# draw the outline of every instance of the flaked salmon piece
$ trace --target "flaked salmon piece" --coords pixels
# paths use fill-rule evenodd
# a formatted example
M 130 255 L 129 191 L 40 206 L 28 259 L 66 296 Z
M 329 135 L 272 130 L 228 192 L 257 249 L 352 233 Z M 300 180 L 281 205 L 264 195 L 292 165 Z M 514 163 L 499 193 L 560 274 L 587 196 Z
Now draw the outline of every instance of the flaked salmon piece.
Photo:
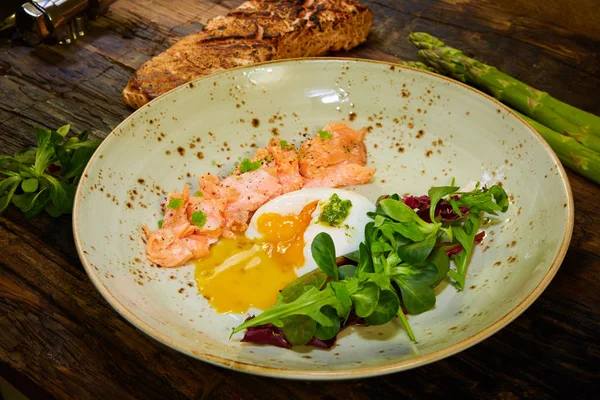
M 265 148 L 259 148 L 255 153 L 250 160 L 253 162 L 259 161 L 263 161 L 263 165 L 268 164 L 273 167 L 272 158 L 269 157 L 270 155 L 269 151 Z
M 277 169 L 275 161 L 273 157 L 267 148 L 259 148 L 251 158 L 243 160 L 241 163 L 238 163 L 232 173 L 232 175 L 236 175 L 238 176 L 249 171 L 243 171 L 242 169 L 246 162 L 253 164 L 259 163 L 258 166 L 252 169 L 260 168 L 265 170 L 266 172 L 275 177 L 277 176 Z
M 282 187 L 279 183 L 277 176 L 272 174 L 269 168 L 261 168 L 257 170 L 248 172 L 238 175 L 233 175 L 228 177 L 221 182 L 221 186 L 237 190 L 239 196 L 236 200 L 228 202 L 225 212 L 226 225 L 224 235 L 229 237 L 236 232 L 243 232 L 247 229 L 247 224 L 254 211 L 271 199 L 282 194 Z
M 199 176 L 198 181 L 200 189 L 205 199 L 221 199 L 229 201 L 232 201 L 238 198 L 239 196 L 238 192 L 234 189 L 227 187 L 222 186 L 219 178 L 209 173 Z
M 162 228 L 165 229 L 171 229 L 176 237 L 180 238 L 191 234 L 194 232 L 194 228 L 188 220 L 186 212 L 190 197 L 189 192 L 189 187 L 187 184 L 181 192 L 173 192 L 168 195 L 166 200 L 163 205 L 164 214 Z
M 155 263 L 163 267 L 175 267 L 180 266 L 192 259 L 204 257 L 209 254 L 209 248 L 211 244 L 217 241 L 217 238 L 212 238 L 207 236 L 191 235 L 181 238 L 170 228 L 163 228 L 156 231 L 152 232 L 146 227 L 144 228 L 148 237 L 146 250 L 149 259 Z
M 304 179 L 304 187 L 333 187 L 331 188 L 353 185 L 358 185 L 368 183 L 372 178 L 375 172 L 375 168 L 370 168 L 355 164 L 340 164 L 325 168 L 317 177 L 310 179 Z
M 206 217 L 206 221 L 202 227 L 194 226 L 194 234 L 206 235 L 211 237 L 218 238 L 223 232 L 225 225 L 225 211 L 227 203 L 227 199 L 215 199 L 205 198 L 203 194 L 199 191 L 198 195 L 192 196 L 190 199 L 187 209 L 187 216 L 188 220 L 192 221 L 192 216 L 197 212 L 202 212 Z
M 356 164 L 363 167 L 366 163 L 367 159 L 366 147 L 364 141 L 367 131 L 365 128 L 358 131 L 350 128 L 344 123 L 337 123 L 326 125 L 323 130 L 332 137 L 322 137 L 318 135 L 303 142 L 299 151 L 299 172 L 305 178 L 311 179 L 315 178 L 322 173 L 325 168 L 339 164 Z
M 299 172 L 298 155 L 294 146 L 281 141 L 281 140 L 274 138 L 269 141 L 267 149 L 269 153 L 272 157 L 277 170 L 277 177 L 282 187 L 283 194 L 285 193 L 301 189 L 303 185 L 303 179 Z

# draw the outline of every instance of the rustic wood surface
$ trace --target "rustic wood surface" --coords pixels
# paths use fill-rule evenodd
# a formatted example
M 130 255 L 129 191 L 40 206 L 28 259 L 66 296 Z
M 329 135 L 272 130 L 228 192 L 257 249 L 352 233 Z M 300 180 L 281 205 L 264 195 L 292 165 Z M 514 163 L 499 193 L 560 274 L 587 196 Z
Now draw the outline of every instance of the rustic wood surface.
M 88 399 L 332 399 L 423 398 L 454 395 L 467 398 L 597 398 L 600 366 L 600 245 L 599 187 L 569 172 L 575 198 L 576 218 L 573 240 L 561 269 L 543 295 L 517 320 L 487 340 L 455 356 L 418 369 L 378 378 L 340 382 L 311 382 L 268 379 L 229 371 L 183 356 L 148 337 L 123 320 L 100 296 L 88 279 L 77 256 L 69 216 L 53 219 L 45 215 L 27 221 L 12 208 L 0 218 L 0 373 L 31 398 Z M 119 0 L 108 14 L 95 22 L 87 36 L 71 47 L 43 46 L 34 49 L 5 41 L 0 45 L 0 153 L 7 154 L 34 143 L 33 125 L 56 127 L 70 122 L 77 132 L 86 129 L 103 139 L 117 124 L 132 112 L 121 103 L 120 93 L 134 69 L 184 35 L 197 32 L 207 20 L 242 3 L 238 0 Z M 416 52 L 405 38 L 410 31 L 426 30 L 529 83 L 583 109 L 600 115 L 600 45 L 597 25 L 578 22 L 599 20 L 593 1 L 585 1 L 578 16 L 574 2 L 537 0 L 538 7 L 517 8 L 512 1 L 475 0 L 364 0 L 376 16 L 368 43 L 346 55 L 384 60 L 415 59 Z M 556 17 L 568 2 L 570 19 Z

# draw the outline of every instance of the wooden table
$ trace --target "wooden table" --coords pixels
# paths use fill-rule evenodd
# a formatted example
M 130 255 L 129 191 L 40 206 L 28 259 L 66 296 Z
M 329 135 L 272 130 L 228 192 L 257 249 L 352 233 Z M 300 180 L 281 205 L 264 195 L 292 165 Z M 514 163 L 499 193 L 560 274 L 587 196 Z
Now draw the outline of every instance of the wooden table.
M 417 398 L 454 395 L 471 398 L 589 398 L 600 382 L 600 348 L 597 337 L 600 326 L 600 237 L 599 186 L 569 172 L 575 198 L 576 222 L 572 243 L 562 267 L 546 291 L 521 317 L 493 337 L 455 356 L 421 368 L 379 378 L 342 382 L 311 382 L 268 379 L 229 371 L 186 357 L 154 341 L 123 320 L 101 297 L 87 278 L 76 253 L 69 216 L 53 219 L 45 215 L 27 221 L 13 208 L 0 217 L 0 373 L 31 398 L 98 399 L 138 398 L 143 399 L 333 399 Z M 0 153 L 7 154 L 34 143 L 34 125 L 54 127 L 71 122 L 76 132 L 87 129 L 101 139 L 132 112 L 122 104 L 120 93 L 133 71 L 144 61 L 168 47 L 181 36 L 198 31 L 208 19 L 239 5 L 240 0 L 119 0 L 107 15 L 95 22 L 87 36 L 71 47 L 45 46 L 34 49 L 3 42 L 0 53 Z M 572 3 L 562 1 L 423 0 L 417 1 L 380 0 L 364 1 L 376 15 L 369 42 L 348 55 L 386 60 L 415 59 L 417 53 L 406 39 L 409 31 L 428 31 L 529 83 L 583 109 L 600 115 L 600 33 L 594 0 Z

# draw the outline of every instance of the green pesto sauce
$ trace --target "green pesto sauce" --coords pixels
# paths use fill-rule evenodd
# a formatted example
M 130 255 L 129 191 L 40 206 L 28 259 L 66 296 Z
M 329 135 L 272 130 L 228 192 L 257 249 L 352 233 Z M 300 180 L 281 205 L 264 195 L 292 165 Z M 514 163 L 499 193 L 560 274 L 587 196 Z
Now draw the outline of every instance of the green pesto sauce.
M 334 193 L 329 199 L 329 202 L 325 205 L 321 214 L 319 218 L 319 222 L 328 224 L 328 225 L 336 227 L 341 225 L 348 216 L 352 205 L 352 202 L 349 200 L 341 200 L 338 195 Z

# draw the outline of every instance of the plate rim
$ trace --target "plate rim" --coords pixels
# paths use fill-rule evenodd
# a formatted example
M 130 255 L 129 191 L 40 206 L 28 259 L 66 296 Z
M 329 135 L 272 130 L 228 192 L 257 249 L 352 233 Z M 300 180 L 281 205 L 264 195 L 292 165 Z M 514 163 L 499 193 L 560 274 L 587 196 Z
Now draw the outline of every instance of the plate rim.
M 310 57 L 268 61 L 229 69 L 195 79 L 172 89 L 147 103 L 133 112 L 113 129 L 103 140 L 92 156 L 82 174 L 75 196 L 72 219 L 73 235 L 78 255 L 90 280 L 106 301 L 124 318 L 135 327 L 153 339 L 183 354 L 213 365 L 251 374 L 269 377 L 297 380 L 340 380 L 373 377 L 402 371 L 425 365 L 451 356 L 469 348 L 485 340 L 511 323 L 536 301 L 553 279 L 565 258 L 572 236 L 574 224 L 574 203 L 571 185 L 563 165 L 549 145 L 535 129 L 517 113 L 496 99 L 466 84 L 436 73 L 404 65 L 396 62 L 350 57 Z M 499 107 L 516 119 L 528 129 L 544 148 L 556 166 L 567 195 L 567 223 L 560 247 L 546 274 L 539 283 L 521 302 L 491 325 L 484 329 L 455 344 L 422 356 L 385 365 L 338 370 L 319 370 L 287 369 L 263 366 L 232 360 L 202 352 L 190 346 L 181 345 L 144 322 L 120 302 L 100 280 L 85 253 L 77 222 L 79 218 L 79 204 L 82 199 L 83 188 L 89 170 L 109 138 L 118 136 L 116 132 L 139 113 L 152 107 L 154 103 L 193 83 L 207 79 L 213 79 L 217 76 L 239 70 L 251 70 L 261 66 L 278 64 L 319 63 L 358 63 L 382 65 L 408 70 L 427 75 L 466 89 Z

